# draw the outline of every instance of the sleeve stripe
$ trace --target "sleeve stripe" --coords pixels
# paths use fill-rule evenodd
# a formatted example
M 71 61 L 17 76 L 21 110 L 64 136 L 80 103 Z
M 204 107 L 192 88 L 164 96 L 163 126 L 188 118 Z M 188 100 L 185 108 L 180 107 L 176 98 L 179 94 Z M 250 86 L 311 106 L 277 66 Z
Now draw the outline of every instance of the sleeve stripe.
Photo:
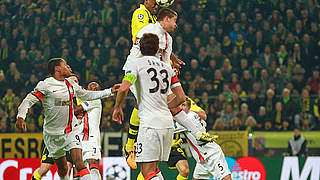
M 36 92 L 32 93 L 32 94 L 38 98 L 40 101 L 44 96 L 44 94 L 37 90 Z
M 175 84 L 175 83 L 179 82 L 179 80 L 176 74 L 175 76 L 171 78 L 171 85 Z

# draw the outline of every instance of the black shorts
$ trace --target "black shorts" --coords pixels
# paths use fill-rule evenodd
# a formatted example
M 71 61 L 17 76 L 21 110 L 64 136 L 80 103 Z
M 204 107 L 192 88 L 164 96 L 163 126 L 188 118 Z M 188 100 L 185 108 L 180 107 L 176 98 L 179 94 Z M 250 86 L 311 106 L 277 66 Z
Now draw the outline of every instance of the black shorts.
M 54 161 L 52 157 L 48 157 L 49 153 L 49 152 L 45 145 L 44 145 L 41 156 L 41 163 L 48 163 L 53 165 L 54 163 Z M 66 158 L 68 162 L 73 163 L 72 161 L 71 154 L 68 152 L 66 152 Z
M 169 159 L 167 163 L 168 167 L 171 168 L 175 168 L 177 162 L 181 160 L 187 160 L 186 156 L 183 150 L 180 146 L 176 147 L 172 147 L 170 152 Z

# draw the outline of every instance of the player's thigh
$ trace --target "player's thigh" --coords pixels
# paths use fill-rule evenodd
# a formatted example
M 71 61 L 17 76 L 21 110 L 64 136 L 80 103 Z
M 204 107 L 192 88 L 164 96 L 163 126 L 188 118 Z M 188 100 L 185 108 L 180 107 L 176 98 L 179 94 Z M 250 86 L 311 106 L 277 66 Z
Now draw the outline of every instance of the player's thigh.
M 45 145 L 41 155 L 41 163 L 40 170 L 43 163 L 44 164 L 49 164 L 53 165 L 54 163 L 54 162 L 53 158 L 49 157 L 49 152 L 46 146 Z
M 161 144 L 160 139 L 158 135 L 158 133 L 155 129 L 151 128 L 144 127 L 140 127 L 137 139 L 136 154 L 136 161 L 139 162 L 148 162 L 159 161 L 161 154 L 160 148 Z
M 72 149 L 77 148 L 82 149 L 82 139 L 81 141 L 82 136 L 80 126 L 76 127 L 78 128 L 75 128 L 69 133 L 65 135 L 66 137 L 64 147 L 64 149 L 66 152 L 71 150 Z M 74 159 L 73 160 L 74 162 Z
M 219 179 L 221 179 L 226 176 L 230 174 L 231 174 L 230 169 L 229 171 L 228 165 L 225 159 L 225 157 L 221 149 L 218 152 L 209 157 L 207 162 L 205 165 L 209 172 L 214 176 Z
M 101 152 L 100 147 L 97 143 L 89 141 L 83 141 L 82 143 L 82 147 L 83 161 L 88 161 L 90 159 L 100 160 L 101 158 Z
M 65 135 L 51 135 L 43 133 L 44 142 L 48 151 L 49 152 L 48 157 L 50 157 L 54 159 L 58 159 L 61 157 L 65 156 L 65 151 L 63 150 L 65 145 L 66 137 Z
M 160 151 L 161 149 L 160 161 L 168 161 L 171 149 L 171 147 L 173 139 L 173 128 L 167 128 L 165 129 L 161 129 L 157 130 L 159 139 L 160 139 Z
M 196 166 L 193 173 L 193 179 L 208 179 L 212 178 L 212 176 L 203 164 L 204 163 L 200 163 L 198 162 L 197 161 Z

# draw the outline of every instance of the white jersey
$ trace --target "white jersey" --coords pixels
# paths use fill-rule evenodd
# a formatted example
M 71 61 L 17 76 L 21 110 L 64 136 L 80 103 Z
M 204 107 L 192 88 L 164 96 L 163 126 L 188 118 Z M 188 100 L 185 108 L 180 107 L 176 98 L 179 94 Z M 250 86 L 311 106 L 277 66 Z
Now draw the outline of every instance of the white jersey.
M 102 106 L 101 101 L 99 98 L 98 100 L 88 101 L 81 103 L 82 108 L 83 106 L 84 111 L 86 111 L 84 116 L 82 125 L 83 127 L 83 143 L 86 141 L 94 142 L 100 145 L 100 127 L 99 129 L 100 123 L 102 110 Z
M 208 143 L 201 145 L 191 133 L 190 131 L 189 131 L 184 127 L 178 123 L 176 122 L 174 126 L 175 128 L 174 133 L 176 133 L 183 132 L 188 142 L 190 151 L 191 151 L 193 158 L 198 162 L 203 162 L 212 155 L 221 151 L 221 149 L 219 145 L 214 142 Z M 200 118 L 197 113 L 193 112 L 194 111 L 190 111 L 186 114 L 193 120 L 200 124 L 201 124 L 201 131 L 206 131 L 205 127 L 206 125 L 205 121 L 200 119 Z
M 165 63 L 161 61 L 154 56 L 146 56 L 134 59 L 128 63 L 128 68 L 126 71 L 126 76 L 131 76 L 133 80 L 132 84 L 136 86 L 137 92 L 137 101 L 139 109 L 140 127 L 149 127 L 157 129 L 169 128 L 173 128 L 173 118 L 168 107 L 167 97 L 169 93 L 169 89 L 176 87 L 181 85 L 176 75 L 172 69 Z
M 104 98 L 108 97 L 112 95 L 111 89 L 106 89 L 102 91 L 88 91 L 84 89 L 73 81 L 69 79 L 65 79 L 64 81 L 59 81 L 51 77 L 39 82 L 33 92 L 29 93 L 18 108 L 18 112 L 17 117 L 25 118 L 29 108 L 33 106 L 36 102 L 41 101 L 44 109 L 44 133 L 52 135 L 59 135 L 71 132 L 74 127 L 78 126 L 78 120 L 74 114 L 73 105 L 73 97 L 78 97 L 83 100 L 92 100 Z
M 159 50 L 157 54 L 156 55 L 161 61 L 166 62 L 169 66 L 169 68 L 171 68 L 170 63 L 170 56 L 172 52 L 172 46 L 173 40 L 170 34 L 163 29 L 159 22 L 154 23 L 156 24 L 149 24 L 142 28 L 138 33 L 136 37 L 136 39 L 132 47 L 129 55 L 125 64 L 123 68 L 123 70 L 127 70 L 127 63 L 132 60 L 138 57 L 142 57 L 141 51 L 140 50 L 140 46 L 139 42 L 142 37 L 145 33 L 152 33 L 157 35 L 159 39 Z

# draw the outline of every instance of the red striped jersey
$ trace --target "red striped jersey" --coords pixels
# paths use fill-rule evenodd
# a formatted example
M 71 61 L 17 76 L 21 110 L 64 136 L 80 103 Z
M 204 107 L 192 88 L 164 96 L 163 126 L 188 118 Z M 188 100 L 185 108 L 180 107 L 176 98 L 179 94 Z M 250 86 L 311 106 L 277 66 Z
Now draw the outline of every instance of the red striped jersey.
M 106 89 L 102 91 L 88 91 L 84 89 L 73 81 L 69 79 L 65 79 L 64 81 L 59 81 L 52 77 L 50 77 L 38 83 L 33 92 L 29 93 L 20 105 L 18 109 L 17 117 L 25 118 L 29 108 L 33 106 L 36 102 L 41 101 L 42 105 L 44 109 L 44 125 L 43 129 L 44 133 L 54 135 L 59 135 L 71 132 L 74 127 L 78 126 L 78 121 L 74 114 L 73 105 L 73 97 L 78 97 L 83 100 L 93 100 L 107 97 L 112 96 L 111 89 Z

